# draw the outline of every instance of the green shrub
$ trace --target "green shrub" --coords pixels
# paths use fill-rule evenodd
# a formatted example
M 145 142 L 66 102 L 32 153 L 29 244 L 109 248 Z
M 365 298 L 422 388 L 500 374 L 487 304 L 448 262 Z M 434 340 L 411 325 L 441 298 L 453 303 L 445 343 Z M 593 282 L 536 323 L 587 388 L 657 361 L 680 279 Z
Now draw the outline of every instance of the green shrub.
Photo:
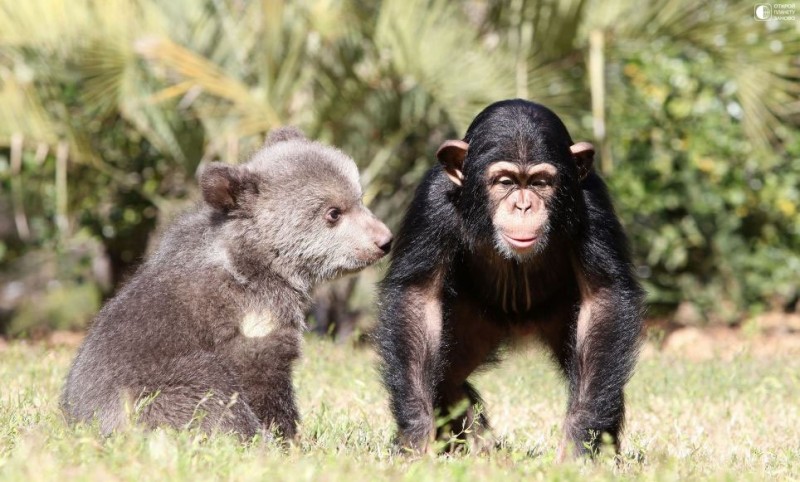
M 780 308 L 797 298 L 800 269 L 800 135 L 788 127 L 774 134 L 783 143 L 775 143 L 771 150 L 761 149 L 748 140 L 743 129 L 743 112 L 735 85 L 711 58 L 685 49 L 678 51 L 655 45 L 638 52 L 616 74 L 618 83 L 627 86 L 612 105 L 609 122 L 616 166 L 610 180 L 620 212 L 626 221 L 638 262 L 655 310 L 688 300 L 697 304 L 713 321 L 734 321 L 745 311 Z

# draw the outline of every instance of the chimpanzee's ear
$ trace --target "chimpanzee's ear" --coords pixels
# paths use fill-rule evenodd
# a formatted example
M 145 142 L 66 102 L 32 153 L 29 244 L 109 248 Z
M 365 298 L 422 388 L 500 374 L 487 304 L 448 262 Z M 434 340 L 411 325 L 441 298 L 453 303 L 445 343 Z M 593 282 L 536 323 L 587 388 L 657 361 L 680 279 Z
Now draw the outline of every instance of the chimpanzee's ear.
M 203 169 L 199 177 L 199 182 L 204 200 L 212 207 L 221 211 L 227 212 L 240 206 L 246 191 L 255 189 L 255 182 L 250 173 L 240 167 L 216 162 L 212 162 Z
M 298 128 L 294 126 L 285 126 L 274 129 L 270 131 L 264 144 L 264 147 L 272 145 L 277 143 L 294 139 L 307 140 L 307 139 L 303 132 Z
M 444 168 L 446 173 L 453 183 L 459 186 L 463 184 L 463 166 L 469 146 L 466 142 L 459 140 L 446 140 L 439 148 L 436 153 L 437 158 Z
M 595 150 L 594 146 L 588 142 L 579 142 L 574 144 L 570 147 L 570 151 L 578 169 L 579 178 L 582 182 L 586 177 L 592 170 Z

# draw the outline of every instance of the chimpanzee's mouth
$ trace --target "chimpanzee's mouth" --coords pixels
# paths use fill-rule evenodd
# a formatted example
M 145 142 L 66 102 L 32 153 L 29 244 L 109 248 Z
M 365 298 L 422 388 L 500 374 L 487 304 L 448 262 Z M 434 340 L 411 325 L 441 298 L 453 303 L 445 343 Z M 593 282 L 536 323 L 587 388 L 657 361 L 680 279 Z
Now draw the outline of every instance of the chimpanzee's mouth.
M 537 240 L 537 236 L 525 237 L 513 237 L 501 232 L 501 235 L 506 242 L 514 249 L 519 250 L 524 250 L 531 247 L 535 244 Z

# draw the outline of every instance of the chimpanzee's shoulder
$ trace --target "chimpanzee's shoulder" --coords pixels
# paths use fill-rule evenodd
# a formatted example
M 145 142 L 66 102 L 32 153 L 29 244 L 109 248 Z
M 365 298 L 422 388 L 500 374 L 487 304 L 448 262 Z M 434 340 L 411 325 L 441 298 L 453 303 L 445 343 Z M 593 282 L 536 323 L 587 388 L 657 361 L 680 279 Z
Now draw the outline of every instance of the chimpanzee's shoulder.
M 452 198 L 454 186 L 438 164 L 428 171 L 419 185 L 407 210 L 395 239 L 387 281 L 396 283 L 430 275 L 440 263 L 445 262 L 451 256 L 458 239 L 460 217 L 456 213 Z
M 457 193 L 455 187 L 446 175 L 441 166 L 436 165 L 427 172 L 418 187 L 406 213 L 400 232 L 397 236 L 402 237 L 410 231 L 416 236 L 431 237 L 439 239 L 449 231 L 457 229 L 459 217 L 456 212 L 454 203 Z

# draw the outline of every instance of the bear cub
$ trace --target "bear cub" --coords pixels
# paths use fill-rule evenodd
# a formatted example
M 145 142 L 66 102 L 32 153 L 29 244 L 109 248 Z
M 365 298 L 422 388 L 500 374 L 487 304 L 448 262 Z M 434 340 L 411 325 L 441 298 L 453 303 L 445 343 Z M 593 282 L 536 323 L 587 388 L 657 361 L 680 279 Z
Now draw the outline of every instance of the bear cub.
M 134 420 L 146 426 L 198 427 L 207 432 L 234 432 L 246 440 L 259 433 L 275 433 L 288 440 L 295 436 L 299 417 L 291 380 L 294 361 L 300 356 L 305 311 L 314 285 L 344 274 L 356 272 L 382 258 L 389 250 L 393 235 L 363 204 L 358 170 L 352 159 L 337 149 L 309 140 L 296 128 L 286 127 L 271 132 L 264 147 L 246 163 L 237 166 L 211 162 L 198 176 L 203 199 L 198 208 L 183 215 L 169 227 L 157 249 L 129 281 L 99 312 L 71 367 L 61 399 L 62 408 L 69 422 L 96 421 L 106 435 Z

